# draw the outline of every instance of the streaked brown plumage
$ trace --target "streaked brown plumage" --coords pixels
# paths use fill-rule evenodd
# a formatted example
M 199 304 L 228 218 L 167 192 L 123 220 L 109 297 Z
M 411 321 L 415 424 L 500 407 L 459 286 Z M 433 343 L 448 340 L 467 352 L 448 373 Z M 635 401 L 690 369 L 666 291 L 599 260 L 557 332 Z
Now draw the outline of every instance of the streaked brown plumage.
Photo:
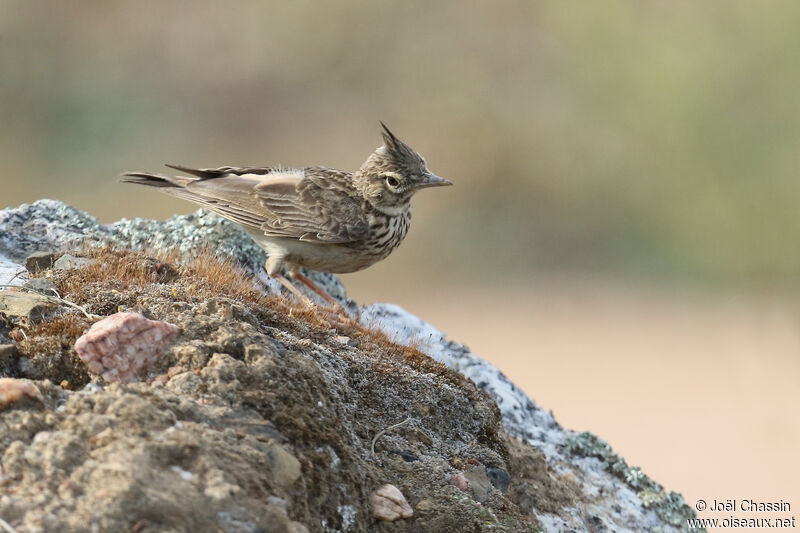
M 212 169 L 194 169 L 176 165 L 166 165 L 190 176 L 175 176 L 138 172 L 125 173 L 120 181 L 156 187 L 165 193 L 197 203 L 241 225 L 267 253 L 266 271 L 295 294 L 303 297 L 281 274 L 281 267 L 285 265 L 289 275 L 304 283 L 331 304 L 333 299 L 298 271 L 301 267 L 333 273 L 346 273 L 361 270 L 388 256 L 400 243 L 407 233 L 410 219 L 410 199 L 421 188 L 453 184 L 429 172 L 423 158 L 395 136 L 383 125 L 383 145 L 376 149 L 358 171 L 353 173 L 322 167 L 287 169 L 279 167 L 223 167 Z

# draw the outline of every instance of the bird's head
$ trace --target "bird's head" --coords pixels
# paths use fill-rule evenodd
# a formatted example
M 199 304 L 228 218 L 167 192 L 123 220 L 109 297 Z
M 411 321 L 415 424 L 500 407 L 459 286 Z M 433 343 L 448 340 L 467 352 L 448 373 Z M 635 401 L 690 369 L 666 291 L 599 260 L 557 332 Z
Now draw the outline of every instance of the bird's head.
M 397 214 L 408 209 L 411 197 L 419 190 L 429 187 L 452 185 L 450 181 L 435 175 L 429 171 L 422 156 L 395 136 L 382 122 L 383 144 L 374 151 L 354 176 L 355 181 L 366 199 L 377 209 L 388 214 Z

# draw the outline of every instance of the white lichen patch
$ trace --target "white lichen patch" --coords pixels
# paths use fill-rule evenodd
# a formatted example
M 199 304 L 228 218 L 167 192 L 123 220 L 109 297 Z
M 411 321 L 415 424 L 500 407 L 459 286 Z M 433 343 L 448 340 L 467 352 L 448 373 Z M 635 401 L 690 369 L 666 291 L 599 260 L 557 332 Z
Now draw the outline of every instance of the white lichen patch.
M 0 285 L 10 285 L 21 286 L 28 278 L 28 274 L 24 267 L 1 254 L 0 255 Z
M 356 524 L 357 511 L 354 506 L 348 505 L 337 506 L 337 511 L 341 517 L 342 521 L 342 530 L 346 532 L 353 526 Z

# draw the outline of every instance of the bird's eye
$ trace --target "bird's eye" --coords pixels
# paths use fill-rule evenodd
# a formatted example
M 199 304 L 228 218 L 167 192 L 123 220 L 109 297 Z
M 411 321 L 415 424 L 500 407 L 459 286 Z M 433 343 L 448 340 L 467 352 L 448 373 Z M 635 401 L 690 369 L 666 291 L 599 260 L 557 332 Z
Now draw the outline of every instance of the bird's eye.
M 399 187 L 400 183 L 399 179 L 394 176 L 390 175 L 386 177 L 386 182 L 388 186 L 394 188 Z

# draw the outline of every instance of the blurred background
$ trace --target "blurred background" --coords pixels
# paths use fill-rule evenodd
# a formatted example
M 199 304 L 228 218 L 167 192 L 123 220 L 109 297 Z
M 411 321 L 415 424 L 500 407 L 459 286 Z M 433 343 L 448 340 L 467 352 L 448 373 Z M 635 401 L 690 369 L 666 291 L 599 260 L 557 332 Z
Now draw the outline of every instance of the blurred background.
M 324 165 L 354 171 L 380 142 L 378 120 L 426 156 L 431 170 L 456 182 L 456 187 L 422 192 L 415 200 L 414 224 L 406 241 L 386 262 L 342 280 L 359 302 L 392 301 L 401 304 L 497 365 L 566 427 L 594 432 L 667 488 L 683 492 L 692 505 L 697 498 L 782 498 L 799 507 L 800 325 L 797 302 L 800 261 L 800 149 L 800 3 L 792 2 L 707 1 L 533 2 L 526 1 L 372 2 L 221 2 L 91 1 L 59 2 L 8 0 L 0 3 L 0 209 L 45 197 L 60 199 L 109 222 L 139 216 L 157 218 L 193 211 L 195 206 L 146 189 L 120 185 L 115 177 L 125 170 L 160 170 L 165 162 L 193 165 Z

